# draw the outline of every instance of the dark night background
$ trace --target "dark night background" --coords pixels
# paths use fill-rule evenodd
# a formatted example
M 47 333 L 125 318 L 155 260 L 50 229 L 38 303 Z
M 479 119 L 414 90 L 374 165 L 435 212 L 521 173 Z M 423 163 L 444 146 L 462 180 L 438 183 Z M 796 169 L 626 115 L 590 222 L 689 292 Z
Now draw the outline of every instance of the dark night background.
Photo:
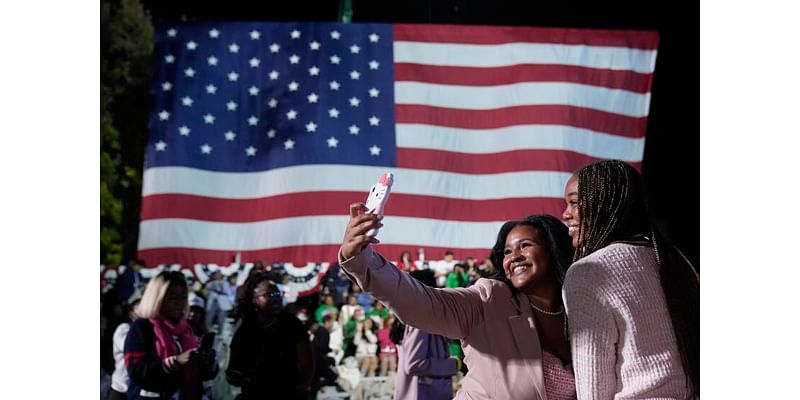
M 392 22 L 590 28 L 653 30 L 659 33 L 660 41 L 654 78 L 643 165 L 643 174 L 650 190 L 652 207 L 660 227 L 699 269 L 699 123 L 699 103 L 694 96 L 699 90 L 699 11 L 694 4 L 686 2 L 664 4 L 641 2 L 634 5 L 618 3 L 587 6 L 575 3 L 558 7 L 542 2 L 484 1 L 450 0 L 435 1 L 406 0 L 389 2 L 352 0 L 352 22 Z M 316 21 L 338 21 L 341 1 L 196 1 L 189 0 L 167 1 L 143 0 L 143 5 L 151 13 L 154 25 L 183 21 L 204 20 Z

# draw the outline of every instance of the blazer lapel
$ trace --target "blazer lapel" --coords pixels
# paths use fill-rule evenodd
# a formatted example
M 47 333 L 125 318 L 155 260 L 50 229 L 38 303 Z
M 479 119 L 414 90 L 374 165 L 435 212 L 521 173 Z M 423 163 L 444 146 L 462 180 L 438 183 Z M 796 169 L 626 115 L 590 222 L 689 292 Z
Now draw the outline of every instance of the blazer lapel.
M 526 358 L 531 359 L 531 361 L 525 363 L 526 369 L 534 384 L 542 400 L 547 400 L 544 385 L 542 365 L 542 352 L 532 313 L 527 298 L 521 294 L 517 294 L 517 304 L 524 305 L 524 307 L 518 307 L 518 315 L 509 317 L 509 321 L 516 344 Z

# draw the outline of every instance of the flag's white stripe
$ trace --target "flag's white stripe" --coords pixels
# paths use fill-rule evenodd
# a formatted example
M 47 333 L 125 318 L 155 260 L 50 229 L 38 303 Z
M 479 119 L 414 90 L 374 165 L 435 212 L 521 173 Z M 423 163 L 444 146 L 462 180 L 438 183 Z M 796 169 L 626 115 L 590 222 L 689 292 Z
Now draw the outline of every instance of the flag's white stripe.
M 226 223 L 179 219 L 167 219 L 145 220 L 140 223 L 139 250 L 171 247 L 239 251 L 255 250 L 291 246 L 330 244 L 341 243 L 341 238 L 348 220 L 348 216 L 312 216 L 280 219 L 250 223 Z M 502 222 L 475 222 L 447 221 L 419 218 L 387 216 L 383 221 L 384 225 L 378 235 L 381 243 L 456 248 L 488 248 L 492 246 Z
M 598 158 L 618 159 L 630 162 L 641 162 L 643 157 L 645 138 L 635 138 L 623 137 L 575 127 L 560 125 L 524 125 L 495 129 L 462 129 L 423 124 L 397 124 L 397 145 L 401 148 L 414 148 L 449 151 L 461 153 L 478 154 L 496 153 L 517 150 L 534 149 L 570 151 Z
M 641 73 L 653 73 L 657 50 L 645 50 L 622 47 L 614 47 L 541 43 L 513 43 L 494 45 L 436 43 L 397 41 L 394 44 L 394 63 L 410 63 L 473 67 L 498 67 L 523 64 L 557 64 L 616 70 L 630 70 Z
M 650 93 L 641 94 L 630 91 L 583 84 L 560 82 L 530 82 L 491 86 L 471 86 L 449 85 L 418 82 L 401 81 L 395 83 L 395 104 L 410 104 L 472 110 L 487 110 L 517 106 L 540 105 L 563 105 L 587 108 L 633 117 L 644 117 L 648 115 Z
M 143 196 L 166 193 L 237 199 L 258 198 L 293 193 L 321 191 L 362 191 L 366 193 L 382 173 L 389 171 L 396 175 L 392 192 L 399 193 L 477 200 L 523 197 L 562 197 L 564 185 L 570 176 L 568 172 L 532 171 L 479 175 L 472 175 L 437 171 L 380 167 L 343 165 L 306 165 L 275 169 L 263 172 L 239 173 L 216 172 L 184 167 L 159 167 L 147 169 L 144 173 Z

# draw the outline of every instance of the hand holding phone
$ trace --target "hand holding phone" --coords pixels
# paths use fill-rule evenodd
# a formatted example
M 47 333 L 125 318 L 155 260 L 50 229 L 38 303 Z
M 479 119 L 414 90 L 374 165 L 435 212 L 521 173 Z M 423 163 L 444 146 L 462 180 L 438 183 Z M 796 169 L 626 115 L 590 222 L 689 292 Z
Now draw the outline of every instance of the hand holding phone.
M 384 214 L 384 210 L 387 203 L 393 182 L 394 175 L 389 172 L 382 174 L 378 181 L 371 189 L 366 202 L 367 213 L 375 214 L 382 217 Z M 378 229 L 372 229 L 367 232 L 367 236 L 374 237 L 377 235 Z

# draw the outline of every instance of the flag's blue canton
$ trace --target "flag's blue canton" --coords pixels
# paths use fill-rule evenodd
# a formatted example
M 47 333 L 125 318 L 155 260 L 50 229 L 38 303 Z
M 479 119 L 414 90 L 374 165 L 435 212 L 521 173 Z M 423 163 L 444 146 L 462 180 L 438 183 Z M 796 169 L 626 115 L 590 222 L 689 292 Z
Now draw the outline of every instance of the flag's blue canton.
M 154 109 L 150 121 L 150 133 L 145 166 L 185 166 L 218 171 L 261 171 L 273 168 L 305 164 L 350 164 L 394 166 L 396 153 L 394 119 L 392 45 L 392 29 L 387 24 L 281 23 L 203 23 L 161 28 L 155 35 Z

